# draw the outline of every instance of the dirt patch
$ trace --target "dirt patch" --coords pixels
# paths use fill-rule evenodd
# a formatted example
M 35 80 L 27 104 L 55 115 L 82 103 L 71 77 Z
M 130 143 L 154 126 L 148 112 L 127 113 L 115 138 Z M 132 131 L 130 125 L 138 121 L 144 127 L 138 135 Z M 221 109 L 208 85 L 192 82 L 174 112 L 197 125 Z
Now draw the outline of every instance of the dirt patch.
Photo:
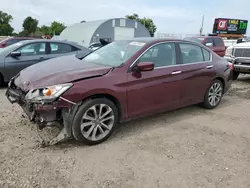
M 5 89 L 0 89 L 0 187 L 54 188 L 77 188 L 81 187 L 88 188 L 99 187 L 106 188 L 142 188 L 169 187 L 173 188 L 188 187 L 202 187 L 215 188 L 241 187 L 246 188 L 250 187 L 250 120 L 249 111 L 250 107 L 248 79 L 244 77 L 235 82 L 229 92 L 224 98 L 220 106 L 214 110 L 205 110 L 197 106 L 187 108 L 146 118 L 121 125 L 110 139 L 104 143 L 93 147 L 88 147 L 74 141 L 70 141 L 59 145 L 47 148 L 40 148 L 35 126 L 22 116 L 22 111 L 18 106 L 9 104 L 4 95 Z M 241 94 L 242 90 L 246 93 Z

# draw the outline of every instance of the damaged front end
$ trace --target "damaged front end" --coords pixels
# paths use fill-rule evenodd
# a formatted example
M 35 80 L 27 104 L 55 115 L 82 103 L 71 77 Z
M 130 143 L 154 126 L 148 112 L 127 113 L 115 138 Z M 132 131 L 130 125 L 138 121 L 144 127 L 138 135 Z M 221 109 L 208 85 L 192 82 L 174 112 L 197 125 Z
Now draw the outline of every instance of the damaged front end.
M 64 93 L 74 85 L 71 83 L 52 86 L 25 91 L 25 90 L 20 88 L 15 82 L 15 77 L 10 80 L 6 94 L 6 96 L 11 103 L 18 103 L 22 108 L 31 121 L 37 124 L 39 131 L 47 127 L 56 127 L 61 131 L 54 138 L 50 140 L 46 140 L 42 139 L 43 144 L 48 145 L 53 145 L 57 143 L 72 138 L 71 126 L 75 112 L 77 108 L 77 104 L 66 99 L 60 96 Z

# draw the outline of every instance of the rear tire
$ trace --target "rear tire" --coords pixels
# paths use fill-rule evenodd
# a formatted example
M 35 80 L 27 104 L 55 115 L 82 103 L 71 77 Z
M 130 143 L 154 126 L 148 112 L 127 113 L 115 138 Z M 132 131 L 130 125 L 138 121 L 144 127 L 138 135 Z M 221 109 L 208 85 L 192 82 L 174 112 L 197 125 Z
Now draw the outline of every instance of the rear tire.
M 203 107 L 207 109 L 213 109 L 217 107 L 220 103 L 223 95 L 223 85 L 221 81 L 217 79 L 210 84 L 210 85 L 207 90 L 204 98 Z
M 74 138 L 78 141 L 82 142 L 87 145 L 95 145 L 100 143 L 104 141 L 110 137 L 114 130 L 117 124 L 118 120 L 118 112 L 117 108 L 114 103 L 109 100 L 105 98 L 98 98 L 94 99 L 88 100 L 81 105 L 75 115 L 72 126 L 72 131 Z
M 239 73 L 235 71 L 233 71 L 233 80 L 237 80 L 239 76 L 240 73 Z

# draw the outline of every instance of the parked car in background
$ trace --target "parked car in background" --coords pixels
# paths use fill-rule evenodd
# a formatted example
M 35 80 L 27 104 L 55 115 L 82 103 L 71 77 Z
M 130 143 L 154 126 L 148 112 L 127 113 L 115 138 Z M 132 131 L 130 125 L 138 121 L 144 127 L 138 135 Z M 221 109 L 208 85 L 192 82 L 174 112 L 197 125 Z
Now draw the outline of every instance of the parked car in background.
M 243 42 L 245 43 L 240 43 L 229 47 L 227 48 L 226 53 L 224 58 L 228 61 L 232 63 L 234 67 L 234 79 L 235 81 L 238 77 L 240 73 L 249 74 L 250 74 L 250 42 Z
M 92 50 L 95 50 L 103 46 L 100 42 L 96 42 L 89 45 L 91 46 L 87 47 Z
M 85 51 L 86 54 L 92 51 L 87 48 L 81 46 L 75 43 L 62 41 L 51 40 L 41 39 L 36 40 L 27 40 L 16 43 L 0 50 L 0 84 L 3 84 L 4 82 L 8 82 L 11 78 L 17 74 L 23 69 L 31 65 L 38 63 L 42 61 L 61 56 L 66 55 L 74 54 L 81 51 Z M 60 64 L 57 65 L 60 66 Z M 53 68 L 55 67 L 50 67 Z
M 231 75 L 231 66 L 225 59 L 221 58 L 205 46 L 200 44 L 189 41 L 174 39 L 137 38 L 132 40 L 115 41 L 101 48 L 82 58 L 74 56 L 67 56 L 50 60 L 28 67 L 10 81 L 6 94 L 11 103 L 18 103 L 24 110 L 32 121 L 36 122 L 40 128 L 61 124 L 62 132 L 49 143 L 54 145 L 58 140 L 73 137 L 77 140 L 89 145 L 101 143 L 109 137 L 116 127 L 117 123 L 160 112 L 172 110 L 194 104 L 202 103 L 205 108 L 212 109 L 218 106 L 224 94 L 229 88 L 232 82 Z
M 223 40 L 226 47 L 227 48 L 236 44 L 237 44 L 237 39 L 225 39 Z
M 98 40 L 101 42 L 97 42 L 90 44 L 90 46 L 88 48 L 94 51 L 95 50 L 96 50 L 110 43 L 110 42 L 107 41 L 103 39 Z
M 216 53 L 217 54 L 222 57 L 226 56 L 225 55 L 226 47 L 222 38 L 218 36 L 199 36 L 195 37 L 187 37 L 183 39 L 194 41 L 202 44 L 206 46 Z
M 240 43 L 246 42 L 250 42 L 250 37 L 244 36 L 246 37 L 240 38 L 237 40 L 237 44 Z
M 24 40 L 32 40 L 35 38 L 27 37 L 9 37 L 1 41 L 0 42 L 0 48 L 4 48 L 8 46 Z

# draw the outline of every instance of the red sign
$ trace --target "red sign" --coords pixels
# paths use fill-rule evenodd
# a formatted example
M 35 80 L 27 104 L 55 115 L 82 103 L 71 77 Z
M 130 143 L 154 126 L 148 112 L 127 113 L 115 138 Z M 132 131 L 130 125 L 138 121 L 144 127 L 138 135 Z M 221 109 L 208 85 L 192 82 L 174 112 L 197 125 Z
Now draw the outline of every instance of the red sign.
M 217 29 L 220 30 L 227 30 L 228 20 L 218 20 L 218 22 Z

